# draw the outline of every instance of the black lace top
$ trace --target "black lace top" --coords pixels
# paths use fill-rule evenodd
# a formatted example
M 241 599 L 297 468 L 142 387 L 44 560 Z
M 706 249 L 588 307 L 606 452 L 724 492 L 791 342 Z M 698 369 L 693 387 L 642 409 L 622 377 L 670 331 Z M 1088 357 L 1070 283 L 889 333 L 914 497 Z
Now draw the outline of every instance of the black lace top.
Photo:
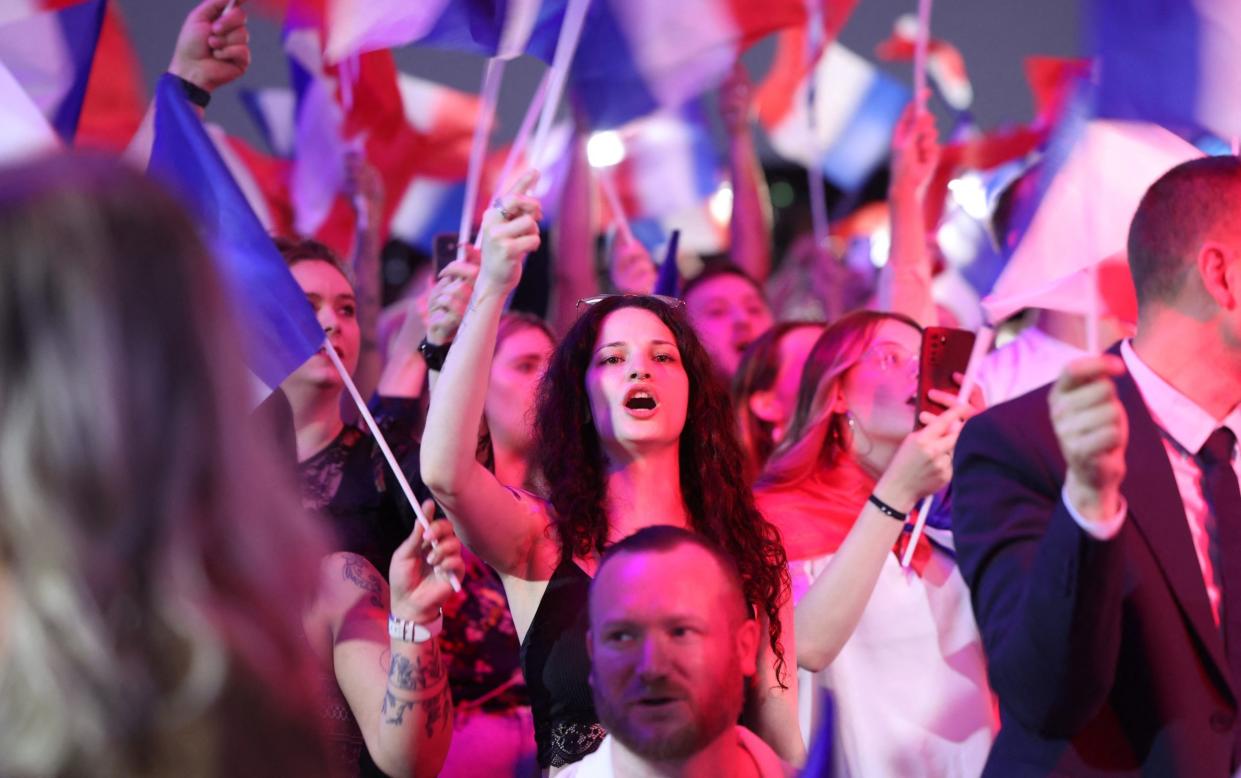
M 575 762 L 596 750 L 606 734 L 597 717 L 589 684 L 590 663 L 587 649 L 589 576 L 570 558 L 558 565 L 541 600 L 521 648 L 521 658 L 533 714 L 539 762 L 545 768 L 561 766 Z
M 304 507 L 325 516 L 335 535 L 335 550 L 353 552 L 365 556 L 386 579 L 392 554 L 414 528 L 414 515 L 378 447 L 369 434 L 356 426 L 346 425 L 333 441 L 320 451 L 298 465 Z M 420 414 L 416 400 L 380 398 L 371 411 L 418 499 L 425 500 L 430 495 L 421 481 L 417 442 L 413 433 Z

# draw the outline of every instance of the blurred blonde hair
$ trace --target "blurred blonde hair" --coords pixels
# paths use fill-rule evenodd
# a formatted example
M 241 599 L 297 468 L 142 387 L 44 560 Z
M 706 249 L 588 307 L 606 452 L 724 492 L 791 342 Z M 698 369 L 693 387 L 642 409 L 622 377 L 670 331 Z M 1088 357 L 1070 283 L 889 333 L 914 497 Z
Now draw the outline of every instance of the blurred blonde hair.
M 0 455 L 0 773 L 6 776 L 228 774 L 243 770 L 305 775 L 324 774 L 326 761 L 317 717 L 318 673 L 302 634 L 301 611 L 314 590 L 322 539 L 297 506 L 287 481 L 248 416 L 251 387 L 239 355 L 235 317 L 193 224 L 160 188 L 116 162 L 75 154 L 47 158 L 0 173 Z
M 869 347 L 880 323 L 889 320 L 904 323 L 921 332 L 921 327 L 913 320 L 901 314 L 872 311 L 855 311 L 827 326 L 808 355 L 799 387 L 796 410 L 784 439 L 770 457 L 757 483 L 761 487 L 794 484 L 808 477 L 818 468 L 832 468 L 849 445 L 847 414 L 833 411 L 832 401 L 844 376 L 859 360 Z

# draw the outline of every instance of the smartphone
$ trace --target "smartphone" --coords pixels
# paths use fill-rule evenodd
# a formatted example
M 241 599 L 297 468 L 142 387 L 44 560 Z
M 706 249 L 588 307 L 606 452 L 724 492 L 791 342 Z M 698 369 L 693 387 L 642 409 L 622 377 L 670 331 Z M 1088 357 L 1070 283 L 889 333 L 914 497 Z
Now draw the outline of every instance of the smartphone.
M 437 275 L 443 268 L 456 259 L 458 248 L 458 235 L 454 233 L 438 233 L 433 240 L 433 258 Z
M 947 408 L 929 399 L 929 390 L 936 389 L 955 393 L 960 389 L 953 374 L 966 372 L 976 336 L 972 331 L 943 327 L 927 327 L 923 333 L 919 364 L 916 405 L 915 428 L 922 428 L 921 412 L 925 410 L 935 415 L 942 413 Z

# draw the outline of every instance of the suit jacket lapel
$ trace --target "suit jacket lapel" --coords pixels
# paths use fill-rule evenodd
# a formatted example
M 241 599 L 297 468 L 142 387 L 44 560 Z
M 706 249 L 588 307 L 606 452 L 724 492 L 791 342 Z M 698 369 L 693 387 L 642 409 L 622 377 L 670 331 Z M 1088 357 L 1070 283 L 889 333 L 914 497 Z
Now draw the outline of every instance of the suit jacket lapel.
M 1230 688 L 1228 666 L 1221 635 L 1213 617 L 1180 495 L 1159 433 L 1131 376 L 1127 372 L 1116 380 L 1119 397 L 1128 414 L 1130 437 L 1126 455 L 1126 475 L 1122 488 L 1131 518 L 1156 559 L 1181 610 L 1215 665 L 1216 674 L 1224 688 Z

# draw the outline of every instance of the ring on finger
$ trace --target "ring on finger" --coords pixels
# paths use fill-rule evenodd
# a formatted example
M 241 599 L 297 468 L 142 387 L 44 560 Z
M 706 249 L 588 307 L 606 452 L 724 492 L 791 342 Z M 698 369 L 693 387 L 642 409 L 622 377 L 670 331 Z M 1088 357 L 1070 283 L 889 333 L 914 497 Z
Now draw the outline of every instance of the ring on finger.
M 501 216 L 504 221 L 512 221 L 517 216 L 517 212 L 513 210 L 509 210 L 507 207 L 502 205 L 499 210 Z

